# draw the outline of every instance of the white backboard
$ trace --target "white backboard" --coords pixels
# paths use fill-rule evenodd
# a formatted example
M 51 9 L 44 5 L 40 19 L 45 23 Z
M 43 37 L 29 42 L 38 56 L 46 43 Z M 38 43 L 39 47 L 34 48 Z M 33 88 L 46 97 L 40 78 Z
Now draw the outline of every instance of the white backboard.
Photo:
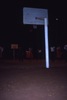
M 44 25 L 44 18 L 47 18 L 48 20 L 48 10 L 47 9 L 33 8 L 24 7 L 23 10 L 23 24 L 27 24 L 40 25 Z

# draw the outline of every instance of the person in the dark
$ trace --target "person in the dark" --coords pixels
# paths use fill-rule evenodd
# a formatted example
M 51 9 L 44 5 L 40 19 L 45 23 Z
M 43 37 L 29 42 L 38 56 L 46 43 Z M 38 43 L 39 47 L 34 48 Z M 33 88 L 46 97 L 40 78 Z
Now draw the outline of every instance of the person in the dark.
M 0 47 L 0 59 L 2 59 L 3 55 L 4 48 L 1 46 Z
M 64 45 L 64 58 L 66 62 L 67 60 L 67 45 Z
M 51 46 L 50 48 L 50 52 L 51 60 L 54 61 L 56 56 L 55 51 L 55 46 Z

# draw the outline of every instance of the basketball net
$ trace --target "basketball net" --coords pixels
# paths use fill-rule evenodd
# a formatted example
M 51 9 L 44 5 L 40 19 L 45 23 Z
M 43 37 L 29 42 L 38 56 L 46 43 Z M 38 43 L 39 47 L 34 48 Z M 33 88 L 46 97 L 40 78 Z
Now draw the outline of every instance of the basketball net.
M 37 29 L 37 25 L 33 25 L 33 29 Z

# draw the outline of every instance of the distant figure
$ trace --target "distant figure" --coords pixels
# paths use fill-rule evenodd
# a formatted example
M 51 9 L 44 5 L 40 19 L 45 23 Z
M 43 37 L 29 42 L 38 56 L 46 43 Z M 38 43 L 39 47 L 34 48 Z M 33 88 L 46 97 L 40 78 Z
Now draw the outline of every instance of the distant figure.
M 32 48 L 28 48 L 30 49 L 26 50 L 26 58 L 29 59 L 33 59 L 33 57 Z
M 42 55 L 42 50 L 40 49 L 38 49 L 38 59 L 41 59 Z
M 18 56 L 19 60 L 23 60 L 23 50 L 22 46 L 19 46 L 18 52 Z
M 55 55 L 56 57 L 55 52 L 55 46 L 51 46 L 53 47 L 50 47 L 51 55 L 51 60 L 55 61 L 53 60 L 55 60 Z
M 64 58 L 67 62 L 67 45 L 64 45 Z
M 57 53 L 56 51 L 57 55 L 57 59 L 61 59 L 62 54 L 61 49 L 60 47 L 57 47 Z
M 0 46 L 0 59 L 2 59 L 3 50 L 4 50 L 2 46 Z

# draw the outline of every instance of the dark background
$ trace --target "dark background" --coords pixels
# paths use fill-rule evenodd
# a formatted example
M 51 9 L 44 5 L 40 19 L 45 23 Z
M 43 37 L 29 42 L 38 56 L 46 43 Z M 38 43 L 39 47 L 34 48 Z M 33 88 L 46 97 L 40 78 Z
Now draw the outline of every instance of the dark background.
M 48 9 L 49 23 L 49 45 L 51 46 L 55 45 L 53 46 L 61 46 L 63 47 L 67 42 L 67 34 L 66 29 L 67 19 L 66 2 L 60 1 L 54 0 L 56 1 L 40 0 L 21 0 L 13 1 L 9 1 L 5 0 L 7 1 L 1 1 L 0 6 L 1 4 L 0 9 L 0 45 L 1 45 L 5 48 L 6 54 L 10 54 L 8 53 L 11 49 L 10 50 L 10 45 L 13 43 L 17 43 L 23 47 L 23 49 L 28 49 L 30 47 L 34 48 L 32 49 L 36 49 L 40 48 L 43 49 L 44 47 L 44 36 L 43 32 L 44 34 L 43 26 L 37 25 L 37 29 L 35 29 L 34 30 L 33 25 L 23 25 L 22 21 L 23 19 L 22 20 L 23 15 L 22 11 L 23 7 L 28 7 L 41 8 Z M 55 19 L 58 18 L 58 20 Z

